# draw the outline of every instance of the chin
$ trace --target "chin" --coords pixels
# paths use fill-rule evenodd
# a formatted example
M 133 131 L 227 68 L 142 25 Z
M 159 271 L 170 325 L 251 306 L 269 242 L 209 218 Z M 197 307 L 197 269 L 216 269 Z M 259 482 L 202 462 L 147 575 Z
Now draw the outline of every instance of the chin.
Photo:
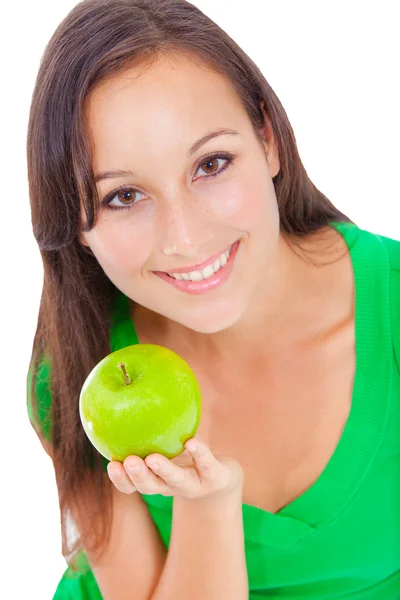
M 235 325 L 239 319 L 238 314 L 228 313 L 220 314 L 220 318 L 216 317 L 215 313 L 211 319 L 207 314 L 202 317 L 194 319 L 189 319 L 184 323 L 180 318 L 179 322 L 186 327 L 199 333 L 208 334 L 213 334 L 221 332 Z

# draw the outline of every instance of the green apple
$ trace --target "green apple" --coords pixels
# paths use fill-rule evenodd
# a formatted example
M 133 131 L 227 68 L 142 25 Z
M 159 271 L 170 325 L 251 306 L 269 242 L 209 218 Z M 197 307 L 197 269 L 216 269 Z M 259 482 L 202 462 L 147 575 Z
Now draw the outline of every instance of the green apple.
M 201 390 L 197 379 L 193 371 L 186 361 L 176 353 L 165 347 L 153 344 L 136 344 L 121 349 L 106 356 L 94 367 L 87 377 L 81 390 L 79 401 L 79 414 L 85 432 L 94 447 L 109 460 L 123 461 L 128 455 L 136 455 L 143 458 L 152 453 L 160 453 L 170 459 L 184 452 L 184 443 L 196 434 L 201 416 Z

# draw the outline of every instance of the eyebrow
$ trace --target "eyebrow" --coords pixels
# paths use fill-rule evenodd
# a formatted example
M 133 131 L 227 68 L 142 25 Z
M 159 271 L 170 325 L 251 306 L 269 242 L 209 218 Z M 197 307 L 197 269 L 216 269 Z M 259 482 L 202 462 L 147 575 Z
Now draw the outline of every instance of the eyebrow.
M 237 130 L 227 129 L 223 129 L 219 129 L 215 131 L 209 133 L 204 136 L 192 145 L 188 152 L 188 156 L 190 156 L 196 152 L 200 147 L 212 139 L 219 136 L 224 135 L 237 135 L 242 136 Z
M 192 156 L 198 149 L 212 139 L 219 136 L 226 135 L 237 135 L 241 136 L 240 132 L 236 131 L 237 130 L 223 128 L 209 133 L 204 136 L 194 143 L 191 147 L 188 152 L 188 156 Z M 98 173 L 95 177 L 95 182 L 97 183 L 103 180 L 114 178 L 118 178 L 132 176 L 135 174 L 131 171 L 119 170 L 114 170 L 112 171 L 105 171 Z

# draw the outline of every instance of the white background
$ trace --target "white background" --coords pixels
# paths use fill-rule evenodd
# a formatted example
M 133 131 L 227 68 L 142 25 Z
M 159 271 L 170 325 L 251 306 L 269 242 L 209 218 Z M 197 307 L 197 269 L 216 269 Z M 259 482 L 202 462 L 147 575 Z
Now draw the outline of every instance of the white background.
M 294 130 L 302 160 L 311 179 L 337 206 L 363 228 L 400 240 L 399 205 L 400 121 L 399 117 L 400 95 L 398 61 L 400 55 L 398 1 L 312 0 L 245 0 L 195 0 L 196 4 L 227 31 L 259 65 L 284 107 Z M 26 409 L 26 377 L 36 325 L 42 282 L 41 257 L 31 230 L 25 154 L 26 133 L 31 95 L 41 55 L 48 40 L 59 22 L 76 3 L 72 0 L 21 0 L 1 10 L 1 160 L 1 266 L 3 274 L 1 286 L 3 333 L 1 369 L 2 389 L 1 434 L 0 438 L 3 473 L 1 488 L 1 508 L 2 590 L 8 589 L 6 598 L 50 600 L 65 567 L 61 551 L 57 494 L 52 466 L 29 424 Z

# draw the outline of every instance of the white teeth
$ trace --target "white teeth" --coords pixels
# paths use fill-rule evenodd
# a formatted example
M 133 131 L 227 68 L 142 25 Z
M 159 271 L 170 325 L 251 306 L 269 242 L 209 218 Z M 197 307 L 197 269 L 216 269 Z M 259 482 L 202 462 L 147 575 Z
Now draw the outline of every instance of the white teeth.
M 207 279 L 211 277 L 215 274 L 216 271 L 214 270 L 213 265 L 209 265 L 203 269 L 202 273 L 203 279 Z
M 189 273 L 190 280 L 195 281 L 201 281 L 203 278 L 202 272 L 200 271 L 195 271 Z
M 199 270 L 187 273 L 167 273 L 172 277 L 178 280 L 195 281 L 200 281 L 211 277 L 222 268 L 226 264 L 231 252 L 231 248 L 230 248 L 222 254 L 220 258 L 216 260 L 213 264 L 206 267 L 201 271 Z

